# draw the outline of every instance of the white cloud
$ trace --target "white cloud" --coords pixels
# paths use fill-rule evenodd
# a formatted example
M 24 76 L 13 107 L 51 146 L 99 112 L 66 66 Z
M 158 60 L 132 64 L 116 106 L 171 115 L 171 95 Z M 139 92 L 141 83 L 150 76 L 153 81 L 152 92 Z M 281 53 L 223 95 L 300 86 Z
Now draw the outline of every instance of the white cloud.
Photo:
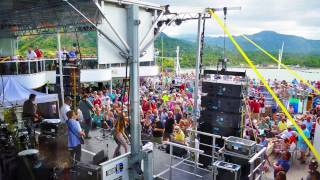
M 320 39 L 319 26 L 320 28 L 320 0 L 263 0 L 145 0 L 147 1 L 164 5 L 169 3 L 174 9 L 173 5 L 179 8 L 187 6 L 191 9 L 198 7 L 204 8 L 209 7 L 216 7 L 220 8 L 225 6 L 230 7 L 239 6 L 243 7 L 241 11 L 230 11 L 227 16 L 228 20 L 227 22 L 230 27 L 236 27 L 236 31 L 232 30 L 233 34 L 237 34 L 241 33 L 250 34 L 265 30 L 272 30 L 281 33 L 301 36 L 312 39 Z M 170 35 L 183 34 L 195 34 L 197 27 L 197 21 L 184 22 L 180 27 L 169 27 L 164 32 Z M 207 23 L 206 31 L 208 35 L 220 35 L 223 33 L 220 27 L 210 19 L 211 23 Z M 220 11 L 219 15 L 222 19 L 222 14 Z

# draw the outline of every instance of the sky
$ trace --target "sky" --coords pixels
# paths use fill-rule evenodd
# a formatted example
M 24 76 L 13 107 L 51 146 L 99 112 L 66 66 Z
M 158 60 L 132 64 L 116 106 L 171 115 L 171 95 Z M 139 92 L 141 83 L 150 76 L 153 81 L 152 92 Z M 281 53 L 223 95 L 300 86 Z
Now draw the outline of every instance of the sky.
M 163 5 L 170 4 L 171 12 L 181 10 L 181 9 L 191 11 L 194 9 L 210 7 L 216 8 L 227 7 L 241 7 L 241 10 L 229 11 L 227 17 L 227 26 L 229 27 L 229 31 L 234 35 L 245 34 L 253 34 L 261 31 L 268 30 L 275 31 L 279 33 L 301 36 L 310 39 L 320 40 L 320 0 L 143 0 L 146 1 Z M 197 30 L 197 20 L 185 22 L 179 26 L 167 27 L 164 32 L 167 34 L 172 36 L 184 34 L 196 34 Z M 223 35 L 223 32 L 216 22 L 211 19 L 207 20 L 206 31 L 206 36 L 219 36 Z M 217 12 L 220 17 L 223 18 L 223 12 Z

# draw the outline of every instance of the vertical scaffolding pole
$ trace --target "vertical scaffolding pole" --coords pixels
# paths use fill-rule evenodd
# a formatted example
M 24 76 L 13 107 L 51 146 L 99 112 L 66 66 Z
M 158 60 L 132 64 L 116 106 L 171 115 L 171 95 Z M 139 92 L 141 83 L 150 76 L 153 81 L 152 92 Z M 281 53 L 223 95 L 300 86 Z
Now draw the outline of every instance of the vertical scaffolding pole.
M 177 77 L 178 76 L 180 76 L 180 65 L 179 52 L 180 48 L 179 50 L 179 46 L 177 46 L 176 51 L 176 69 L 175 69 Z
M 64 104 L 64 92 L 63 77 L 63 67 L 61 53 L 61 42 L 60 38 L 61 39 L 59 30 L 58 28 L 57 34 L 57 38 L 58 54 L 59 70 L 59 78 L 61 98 L 61 103 Z
M 199 13 L 198 21 L 197 36 L 197 45 L 196 62 L 196 71 L 194 93 L 194 97 L 193 114 L 193 124 L 196 125 L 197 120 L 198 106 L 199 92 L 199 88 L 198 83 L 199 85 L 200 71 L 200 65 L 201 55 L 200 57 L 201 51 L 201 36 L 202 22 L 201 24 L 202 19 L 202 15 L 203 14 Z
M 139 26 L 140 22 L 139 17 L 139 7 L 136 5 L 128 5 L 128 41 L 130 48 L 129 60 L 130 68 L 130 123 L 131 145 L 131 158 L 138 161 L 131 163 L 135 163 L 139 162 L 139 156 L 141 152 L 141 139 L 140 122 L 139 99 L 140 101 L 139 92 L 139 37 L 138 39 L 139 31 Z M 130 179 L 135 179 L 135 174 L 134 169 L 131 168 Z

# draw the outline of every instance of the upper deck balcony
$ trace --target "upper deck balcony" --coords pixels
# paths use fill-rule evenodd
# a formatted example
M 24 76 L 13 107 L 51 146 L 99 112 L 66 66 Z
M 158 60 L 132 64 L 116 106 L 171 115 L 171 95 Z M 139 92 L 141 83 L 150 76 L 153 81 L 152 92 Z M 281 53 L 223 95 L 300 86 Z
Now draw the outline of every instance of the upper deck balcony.
M 35 60 L 14 60 L 0 61 L 0 74 L 2 78 L 12 77 L 14 78 L 26 87 L 34 89 L 42 86 L 47 83 L 52 84 L 56 84 L 56 65 L 57 59 L 37 59 Z M 112 77 L 116 78 L 120 78 L 125 77 L 125 72 L 126 64 L 98 64 L 98 59 L 94 57 L 92 58 L 83 58 L 80 67 L 80 83 L 93 82 L 103 82 L 110 81 Z M 153 61 L 148 62 L 140 62 L 140 76 L 154 76 L 159 74 L 158 68 Z M 1 85 L 1 79 L 0 82 Z

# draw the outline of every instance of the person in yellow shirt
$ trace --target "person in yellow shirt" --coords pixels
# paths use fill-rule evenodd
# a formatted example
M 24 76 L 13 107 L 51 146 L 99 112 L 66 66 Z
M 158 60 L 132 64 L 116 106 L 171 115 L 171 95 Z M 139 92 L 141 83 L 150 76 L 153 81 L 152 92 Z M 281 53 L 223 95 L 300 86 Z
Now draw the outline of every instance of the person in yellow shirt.
M 185 135 L 184 133 L 179 126 L 176 126 L 174 130 L 174 139 L 175 141 L 180 143 L 185 144 Z
M 282 118 L 280 122 L 278 124 L 279 131 L 281 132 L 287 129 L 287 123 L 285 118 Z
M 169 99 L 169 96 L 168 96 L 166 91 L 164 91 L 163 94 L 162 99 L 165 104 Z

